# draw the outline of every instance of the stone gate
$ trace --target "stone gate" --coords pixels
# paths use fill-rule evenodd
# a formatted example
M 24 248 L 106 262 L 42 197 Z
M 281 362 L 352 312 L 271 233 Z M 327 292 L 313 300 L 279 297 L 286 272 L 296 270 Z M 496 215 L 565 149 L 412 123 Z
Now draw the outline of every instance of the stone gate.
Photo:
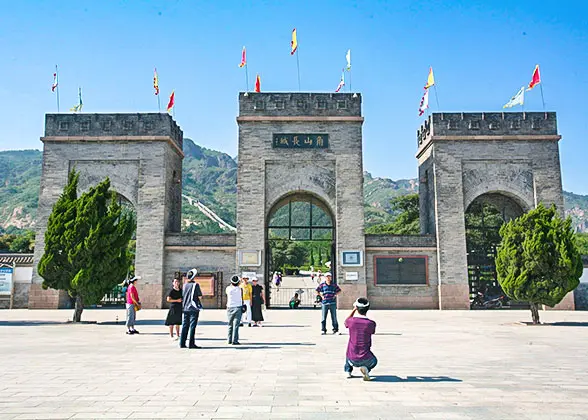
M 271 210 L 290 197 L 310 197 L 331 219 L 334 247 L 332 268 L 343 291 L 338 305 L 348 308 L 358 296 L 368 296 L 374 308 L 469 309 L 469 297 L 464 214 L 474 202 L 498 203 L 511 217 L 535 207 L 538 203 L 555 204 L 563 213 L 563 204 L 556 113 L 432 113 L 417 132 L 421 235 L 364 235 L 364 217 L 361 95 L 348 93 L 241 93 L 239 99 L 238 132 L 237 234 L 205 235 L 181 233 L 182 132 L 168 114 L 47 114 L 45 127 L 43 169 L 37 219 L 35 266 L 43 253 L 47 219 L 73 168 L 80 172 L 81 191 L 109 176 L 115 190 L 133 205 L 137 214 L 136 272 L 142 276 L 141 295 L 145 307 L 158 308 L 165 306 L 164 297 L 174 272 L 195 267 L 210 273 L 223 273 L 203 303 L 209 307 L 223 307 L 222 291 L 232 274 L 250 270 L 267 279 L 268 226 Z M 29 308 L 61 308 L 67 304 L 64 294 L 40 288 L 42 280 L 35 271 L 29 297 Z M 569 295 L 559 307 L 573 309 L 573 300 Z

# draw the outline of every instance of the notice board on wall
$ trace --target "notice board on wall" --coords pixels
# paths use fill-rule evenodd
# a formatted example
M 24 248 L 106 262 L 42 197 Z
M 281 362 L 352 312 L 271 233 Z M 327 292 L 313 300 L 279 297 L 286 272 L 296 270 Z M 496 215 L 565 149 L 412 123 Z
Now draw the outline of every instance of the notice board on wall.
M 392 256 L 375 256 L 375 281 L 377 285 L 428 285 L 427 264 L 427 256 L 412 257 Z

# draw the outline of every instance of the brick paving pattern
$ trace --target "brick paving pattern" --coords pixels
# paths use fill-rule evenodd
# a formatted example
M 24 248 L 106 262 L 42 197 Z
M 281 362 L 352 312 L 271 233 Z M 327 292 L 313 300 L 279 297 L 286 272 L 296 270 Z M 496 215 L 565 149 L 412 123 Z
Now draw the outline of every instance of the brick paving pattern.
M 529 311 L 374 311 L 369 315 L 379 323 L 373 349 L 379 360 L 372 382 L 364 382 L 359 378 L 345 379 L 343 371 L 347 335 L 320 336 L 320 312 L 311 310 L 273 310 L 264 312 L 268 322 L 264 328 L 242 328 L 241 348 L 226 345 L 225 311 L 205 310 L 197 330 L 197 343 L 205 348 L 198 350 L 181 350 L 169 339 L 164 322 L 166 311 L 145 310 L 138 313 L 140 336 L 125 336 L 123 309 L 85 310 L 82 318 L 97 324 L 70 325 L 63 323 L 72 313 L 64 310 L 40 311 L 15 310 L 0 312 L 0 419 L 165 418 L 210 419 L 377 419 L 588 419 L 588 323 L 583 312 L 542 312 L 543 321 L 563 324 L 534 327 L 518 324 L 531 318 Z M 339 311 L 339 322 L 343 321 L 347 311 Z

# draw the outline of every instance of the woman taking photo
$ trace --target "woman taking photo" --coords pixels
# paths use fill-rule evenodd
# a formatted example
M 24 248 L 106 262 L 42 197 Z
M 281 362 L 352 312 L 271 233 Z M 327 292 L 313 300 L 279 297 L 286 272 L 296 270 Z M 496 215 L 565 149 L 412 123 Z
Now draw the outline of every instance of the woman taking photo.
M 173 285 L 166 299 L 170 304 L 170 306 L 166 320 L 165 325 L 169 326 L 170 337 L 173 339 L 178 340 L 180 335 L 180 327 L 182 324 L 182 291 L 180 288 L 180 278 L 176 277 L 173 281 Z M 174 338 L 174 325 L 176 333 Z

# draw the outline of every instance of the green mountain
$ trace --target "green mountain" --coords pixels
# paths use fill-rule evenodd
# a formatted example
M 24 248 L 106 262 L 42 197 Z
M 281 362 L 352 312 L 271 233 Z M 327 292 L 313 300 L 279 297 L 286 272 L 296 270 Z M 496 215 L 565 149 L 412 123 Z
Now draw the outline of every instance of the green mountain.
M 235 159 L 224 153 L 204 148 L 196 144 L 190 138 L 184 138 L 183 194 L 199 201 L 230 225 L 235 226 L 237 164 Z M 0 233 L 4 231 L 9 232 L 34 226 L 35 216 L 41 175 L 42 153 L 36 150 L 0 151 Z M 399 195 L 418 192 L 418 181 L 414 179 L 393 181 L 387 178 L 373 178 L 369 172 L 364 172 L 364 181 L 366 226 L 382 223 L 389 223 L 394 216 L 390 208 L 390 199 Z M 225 231 L 184 198 L 182 204 L 182 230 L 191 232 L 214 233 Z M 588 196 L 564 192 L 566 213 L 572 217 L 577 231 L 588 232 Z

